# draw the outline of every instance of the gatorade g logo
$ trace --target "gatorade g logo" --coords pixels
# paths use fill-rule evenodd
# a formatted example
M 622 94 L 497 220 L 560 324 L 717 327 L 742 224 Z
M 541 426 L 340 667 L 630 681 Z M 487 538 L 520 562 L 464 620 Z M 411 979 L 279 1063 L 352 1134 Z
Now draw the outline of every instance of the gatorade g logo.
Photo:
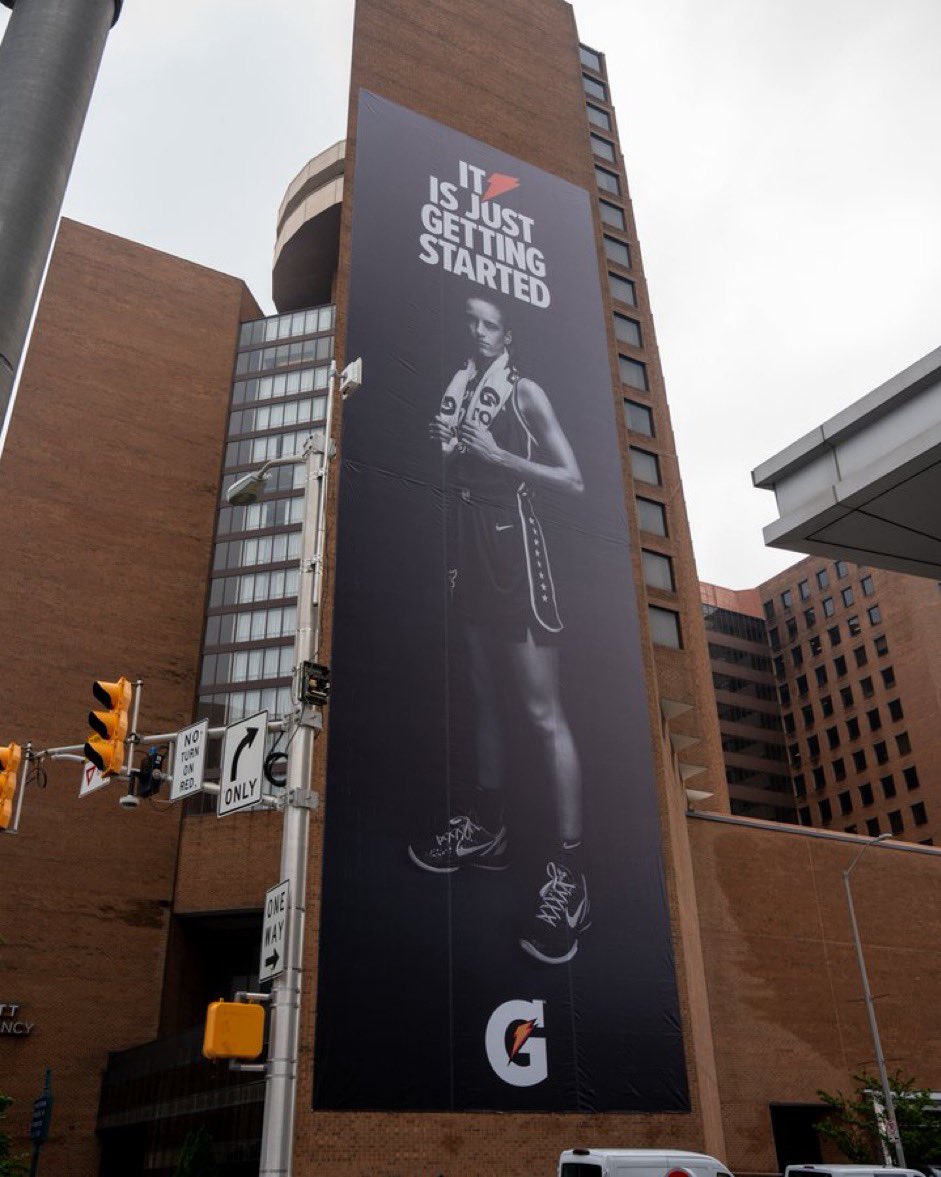
M 486 1028 L 485 1043 L 488 1060 L 496 1075 L 506 1083 L 519 1087 L 534 1086 L 547 1078 L 548 1072 L 543 1001 L 512 1000 L 502 1004 L 492 1013 Z

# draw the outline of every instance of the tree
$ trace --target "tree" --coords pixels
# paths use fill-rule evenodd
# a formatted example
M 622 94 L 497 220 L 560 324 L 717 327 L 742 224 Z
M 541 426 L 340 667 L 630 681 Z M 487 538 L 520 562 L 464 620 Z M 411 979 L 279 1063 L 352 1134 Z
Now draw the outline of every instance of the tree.
M 28 1171 L 25 1156 L 13 1156 L 11 1149 L 11 1140 L 9 1134 L 4 1131 L 0 1130 L 0 1177 L 22 1177 Z M 0 1121 L 5 1119 L 7 1110 L 13 1101 L 9 1096 L 0 1095 Z
M 839 1091 L 833 1094 L 818 1090 L 818 1095 L 830 1110 L 818 1125 L 819 1133 L 834 1143 L 850 1162 L 862 1164 L 883 1164 L 883 1146 L 892 1154 L 892 1143 L 876 1116 L 874 1097 L 882 1105 L 881 1083 L 877 1077 L 865 1072 L 852 1075 L 857 1087 L 850 1097 Z M 921 1166 L 941 1160 L 941 1113 L 932 1102 L 930 1090 L 916 1087 L 915 1080 L 898 1071 L 889 1077 L 899 1131 L 908 1166 Z
M 202 1124 L 198 1129 L 189 1132 L 183 1144 L 176 1172 L 174 1177 L 218 1177 L 218 1170 L 214 1158 L 212 1137 Z

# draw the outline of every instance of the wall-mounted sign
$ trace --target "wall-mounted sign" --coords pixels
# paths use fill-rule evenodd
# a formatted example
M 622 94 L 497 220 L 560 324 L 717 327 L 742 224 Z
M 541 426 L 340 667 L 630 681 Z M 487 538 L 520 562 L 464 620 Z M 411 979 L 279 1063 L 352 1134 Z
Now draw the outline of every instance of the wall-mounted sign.
M 0 1002 L 0 1036 L 21 1037 L 29 1036 L 34 1031 L 35 1023 L 26 1021 L 21 1013 L 22 1007 L 18 1004 Z

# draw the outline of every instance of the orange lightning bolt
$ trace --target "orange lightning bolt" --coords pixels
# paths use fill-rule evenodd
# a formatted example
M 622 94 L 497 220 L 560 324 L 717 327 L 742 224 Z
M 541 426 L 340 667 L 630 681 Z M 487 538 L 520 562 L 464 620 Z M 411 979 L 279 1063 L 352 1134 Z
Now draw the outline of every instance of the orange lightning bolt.
M 514 1032 L 513 1045 L 508 1057 L 508 1065 L 513 1059 L 528 1039 L 537 1025 L 537 1021 L 535 1019 L 518 1024 Z
M 507 175 L 495 172 L 489 176 L 487 189 L 481 198 L 484 202 L 514 189 L 519 186 L 520 181 Z

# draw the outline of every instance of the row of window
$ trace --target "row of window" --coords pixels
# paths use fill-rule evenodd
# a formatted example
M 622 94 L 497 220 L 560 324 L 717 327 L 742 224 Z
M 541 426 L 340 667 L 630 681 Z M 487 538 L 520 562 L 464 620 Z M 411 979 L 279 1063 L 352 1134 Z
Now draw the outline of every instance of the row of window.
M 244 348 L 301 336 L 333 331 L 335 319 L 335 309 L 332 305 L 256 320 L 243 323 L 240 330 L 239 347 Z
M 756 758 L 777 761 L 785 761 L 786 753 L 782 745 L 756 740 L 755 738 L 725 735 L 722 739 L 722 746 L 725 753 L 742 753 Z
M 842 643 L 841 623 L 826 628 L 826 633 L 831 648 L 838 646 Z M 822 650 L 822 638 L 820 634 L 812 634 L 807 641 L 812 658 L 818 656 Z M 849 637 L 857 637 L 863 630 L 857 614 L 846 619 Z M 781 635 L 777 627 L 770 627 L 767 632 L 772 651 L 781 648 Z M 788 642 L 796 641 L 798 635 L 797 624 L 795 618 L 788 618 L 786 626 L 786 636 Z M 873 639 L 877 656 L 884 656 L 888 650 L 888 644 L 884 636 L 880 635 Z M 867 612 L 872 625 L 881 623 L 881 613 L 877 604 Z M 808 621 L 808 628 L 814 623 Z
M 227 444 L 225 454 L 225 467 L 229 469 L 247 465 L 257 465 L 272 459 L 302 453 L 306 441 L 312 432 L 322 435 L 322 431 L 306 429 L 298 432 L 288 432 L 277 434 L 270 434 Z
M 897 836 L 904 832 L 905 825 L 901 809 L 887 812 L 889 832 Z M 927 825 L 928 819 L 925 804 L 921 801 L 910 806 L 911 822 L 916 827 Z M 829 799 L 822 799 L 817 803 L 821 823 L 828 824 L 833 820 L 832 804 Z M 878 837 L 883 831 L 878 815 L 866 820 L 866 830 L 870 837 Z M 848 793 L 840 793 L 841 815 L 852 814 L 852 803 Z M 802 807 L 799 811 L 800 821 L 805 825 L 812 824 L 811 816 L 809 807 Z M 847 826 L 844 832 L 857 833 L 857 826 Z M 929 838 L 925 844 L 932 843 Z
M 291 690 L 288 686 L 202 695 L 198 699 L 198 713 L 200 718 L 209 718 L 211 726 L 225 726 L 262 711 L 267 711 L 270 718 L 288 715 L 292 708 Z
M 852 686 L 846 686 L 839 689 L 841 704 L 847 711 L 856 705 Z M 812 702 L 801 707 L 803 726 L 808 729 L 813 727 L 816 721 L 816 717 Z M 863 698 L 871 698 L 876 694 L 872 676 L 866 676 L 858 682 Z M 832 695 L 821 696 L 818 702 L 823 717 L 828 718 L 834 714 L 834 705 Z M 903 710 L 900 698 L 888 701 L 888 708 L 891 719 L 896 722 L 903 718 Z M 784 728 L 789 733 L 795 732 L 795 718 L 793 712 L 788 712 L 783 715 Z M 894 671 L 891 666 L 882 670 L 883 682 L 888 688 L 895 684 Z M 873 730 L 877 730 L 881 725 L 878 708 L 867 712 Z
M 293 667 L 293 644 L 231 652 L 204 655 L 200 683 L 201 687 L 230 683 L 254 682 L 289 677 Z
M 299 568 L 288 568 L 233 576 L 212 578 L 210 589 L 209 608 L 219 608 L 232 605 L 297 598 L 298 594 Z
M 297 531 L 255 538 L 220 542 L 215 545 L 213 571 L 231 570 L 259 565 L 299 561 L 301 532 Z
M 856 667 L 860 668 L 868 664 L 868 655 L 865 642 L 852 648 Z M 847 661 L 845 655 L 836 655 L 833 660 L 832 666 L 837 678 L 844 677 L 847 673 Z M 828 673 L 826 664 L 820 664 L 814 667 L 814 673 L 817 684 L 823 686 L 828 684 Z M 773 659 L 774 672 L 778 678 L 786 678 L 787 672 L 783 655 L 776 655 Z M 883 634 L 874 639 L 874 647 L 881 658 L 888 653 L 888 644 Z M 799 673 L 794 680 L 799 695 L 807 695 L 807 676 Z M 796 668 L 803 664 L 802 648 L 798 646 L 790 651 L 791 660 Z M 790 691 L 787 684 L 781 684 L 778 689 L 783 706 L 790 704 Z M 891 673 L 887 676 L 883 674 L 883 679 L 889 686 L 894 684 L 894 671 L 888 668 Z M 814 658 L 822 651 L 811 643 L 811 654 Z M 839 644 L 839 636 L 834 640 L 831 635 L 831 642 L 835 645 Z
M 757 727 L 776 732 L 780 732 L 780 720 L 777 712 L 766 711 L 754 708 L 745 707 L 738 704 L 730 704 L 717 699 L 717 712 L 720 720 Z
M 822 568 L 815 573 L 816 581 L 819 589 L 824 590 L 830 585 L 830 576 L 828 568 Z M 792 609 L 794 604 L 794 595 L 792 589 L 788 588 L 781 591 L 779 595 L 781 604 L 784 609 Z M 849 566 L 845 561 L 837 560 L 833 566 L 837 579 L 845 579 L 849 574 Z M 801 600 L 807 600 L 812 596 L 808 580 L 803 580 L 798 583 L 798 593 Z M 772 598 L 763 603 L 764 613 L 770 621 L 775 616 L 775 603 Z M 871 577 L 866 577 L 869 581 L 871 586 Z
M 227 506 L 220 509 L 217 527 L 217 536 L 284 526 L 301 523 L 303 519 L 303 497 L 276 499 L 265 499 L 247 506 Z
M 329 360 L 333 354 L 333 335 L 327 335 L 292 343 L 237 353 L 236 375 L 244 375 L 304 363 L 311 364 L 315 362 Z
M 770 658 L 742 648 L 732 647 L 718 643 L 708 642 L 708 648 L 710 659 L 727 663 L 740 664 L 761 673 L 770 673 L 771 667 Z
M 297 624 L 297 608 L 293 605 L 234 613 L 214 614 L 207 618 L 204 644 L 208 647 L 222 646 L 294 636 Z
M 760 646 L 763 650 L 766 643 L 766 627 L 762 620 L 739 612 L 725 609 L 703 602 L 702 607 L 705 627 L 707 631 L 739 637 Z M 760 668 L 770 670 L 771 666 L 770 659 L 763 655 L 759 658 L 762 664 Z
M 902 769 L 902 776 L 908 790 L 913 791 L 921 787 L 916 767 L 911 765 Z M 894 798 L 897 792 L 894 774 L 890 773 L 879 778 L 883 796 L 887 800 Z M 825 788 L 827 784 L 826 775 L 822 766 L 812 769 L 812 779 L 815 790 L 819 791 Z M 846 779 L 846 769 L 842 758 L 831 762 L 834 779 L 837 783 Z M 794 775 L 794 789 L 798 798 L 806 797 L 806 782 L 804 773 Z M 866 805 L 873 804 L 873 792 L 871 784 L 865 782 L 857 786 Z
M 306 423 L 323 421 L 326 415 L 327 397 L 305 398 L 246 410 L 230 412 L 228 437 L 277 429 Z
M 890 756 L 887 740 L 873 742 L 872 748 L 877 764 L 882 765 L 889 762 Z M 906 730 L 893 736 L 899 756 L 911 755 L 911 740 Z M 809 759 L 818 760 L 820 756 L 820 738 L 815 734 L 807 737 L 806 742 Z M 864 772 L 867 768 L 867 758 L 865 749 L 861 748 L 852 752 L 853 765 L 856 772 Z M 857 718 L 851 718 L 846 721 L 847 737 L 851 743 L 860 739 L 860 726 Z M 838 728 L 834 726 L 825 730 L 829 748 L 833 750 L 842 746 Z M 800 767 L 802 758 L 799 744 L 792 743 L 788 745 L 789 758 L 793 767 Z M 834 761 L 835 774 L 844 767 L 841 762 L 838 770 Z M 839 776 L 835 779 L 843 779 Z
M 236 381 L 233 387 L 233 404 L 237 405 L 326 390 L 329 380 L 329 365 L 296 370 L 275 375 Z

